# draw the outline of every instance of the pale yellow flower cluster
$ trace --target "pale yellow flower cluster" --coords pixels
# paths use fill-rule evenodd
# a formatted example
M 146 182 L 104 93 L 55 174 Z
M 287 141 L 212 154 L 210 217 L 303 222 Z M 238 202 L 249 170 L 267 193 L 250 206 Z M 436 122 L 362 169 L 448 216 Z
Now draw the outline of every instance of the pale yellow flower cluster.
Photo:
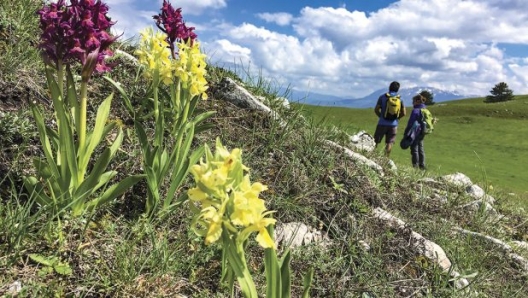
M 171 57 L 171 53 L 169 45 L 166 41 L 166 35 L 161 32 L 154 32 L 151 26 L 141 31 L 141 37 L 139 46 L 135 53 L 138 57 L 139 63 L 145 67 L 145 75 L 150 78 L 154 77 L 157 71 L 159 73 L 160 81 L 167 85 L 173 83 L 173 63 Z
M 263 248 L 275 248 L 275 244 L 266 228 L 269 224 L 275 224 L 275 219 L 265 217 L 272 211 L 267 211 L 264 201 L 258 197 L 261 192 L 267 190 L 266 186 L 258 182 L 250 183 L 249 174 L 243 174 L 247 169 L 242 163 L 240 149 L 235 149 L 229 152 L 217 139 L 215 155 L 210 150 L 206 145 L 206 161 L 193 166 L 191 170 L 197 186 L 187 191 L 189 198 L 200 207 L 193 221 L 193 228 L 198 235 L 205 236 L 206 245 L 215 242 L 221 237 L 223 231 L 236 235 L 237 241 L 243 241 L 248 238 L 251 233 L 258 232 L 256 240 Z
M 206 73 L 206 55 L 200 52 L 199 42 L 195 41 L 192 46 L 186 43 L 178 43 L 179 52 L 178 53 L 179 59 L 175 63 L 175 73 L 180 79 L 184 88 L 188 89 L 191 95 L 192 96 L 201 95 L 203 99 L 207 99 L 206 91 L 208 87 L 205 77 Z
M 202 99 L 207 99 L 206 91 L 208 87 L 205 77 L 206 73 L 206 55 L 200 52 L 199 42 L 194 42 L 192 46 L 186 43 L 178 43 L 178 59 L 172 59 L 171 51 L 169 45 L 166 40 L 166 34 L 159 31 L 154 32 L 151 26 L 141 31 L 141 37 L 139 46 L 135 53 L 138 57 L 139 63 L 144 66 L 146 76 L 152 78 L 159 71 L 160 81 L 167 85 L 172 84 L 174 76 L 179 78 L 183 88 L 187 90 L 192 97 L 201 95 Z

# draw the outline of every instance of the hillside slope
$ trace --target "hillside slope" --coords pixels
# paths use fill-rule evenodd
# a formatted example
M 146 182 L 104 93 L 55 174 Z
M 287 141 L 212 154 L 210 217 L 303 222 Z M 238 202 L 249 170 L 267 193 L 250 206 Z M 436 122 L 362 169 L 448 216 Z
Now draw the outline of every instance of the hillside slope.
M 261 197 L 276 222 L 276 242 L 286 226 L 305 226 L 313 237 L 303 234 L 301 245 L 291 249 L 292 297 L 302 297 L 304 274 L 313 269 L 313 280 L 308 293 L 310 297 L 527 297 L 528 224 L 526 210 L 509 206 L 506 201 L 487 187 L 405 168 L 395 170 L 387 159 L 375 153 L 351 152 L 343 141 L 344 132 L 318 125 L 315 120 L 302 116 L 300 110 L 276 99 L 277 95 L 261 77 L 255 82 L 240 83 L 236 74 L 220 68 L 207 67 L 208 100 L 198 100 L 196 113 L 215 112 L 197 131 L 189 146 L 194 150 L 207 143 L 213 149 L 218 138 L 229 150 L 241 148 L 241 159 L 251 180 L 266 185 L 244 185 L 242 198 Z M 188 200 L 188 190 L 195 188 L 194 175 L 186 175 L 179 186 L 171 188 L 171 182 L 162 178 L 156 186 L 162 199 L 172 195 L 179 200 L 163 213 L 146 214 L 149 185 L 145 179 L 103 204 L 75 215 L 69 208 L 78 201 L 63 203 L 41 199 L 66 184 L 56 201 L 71 195 L 68 182 L 75 180 L 68 174 L 77 155 L 63 148 L 56 155 L 61 171 L 50 172 L 43 161 L 46 148 L 60 143 L 51 129 L 59 126 L 73 145 L 80 138 L 65 117 L 58 125 L 54 108 L 46 85 L 42 62 L 33 46 L 38 24 L 34 12 L 43 3 L 39 0 L 1 1 L 2 24 L 13 23 L 7 35 L 1 32 L 0 51 L 0 211 L 0 297 L 241 297 L 241 287 L 236 281 L 233 291 L 223 282 L 222 265 L 225 256 L 218 241 L 206 246 L 200 223 L 194 215 L 200 199 Z M 89 171 L 99 173 L 101 163 L 108 159 L 109 150 L 103 149 L 116 140 L 120 129 L 124 132 L 121 146 L 112 148 L 115 155 L 108 167 L 115 175 L 110 182 L 147 172 L 142 151 L 146 146 L 139 141 L 152 136 L 156 128 L 167 141 L 178 141 L 171 127 L 180 120 L 156 122 L 154 117 L 171 113 L 141 113 L 152 107 L 148 79 L 135 77 L 137 68 L 133 61 L 118 55 L 111 60 L 117 64 L 109 75 L 132 96 L 128 106 L 114 86 L 100 76 L 90 78 L 87 123 L 92 130 L 97 109 L 109 94 L 114 94 L 107 122 L 108 134 L 87 161 Z M 247 256 L 247 266 L 242 266 L 254 279 L 259 296 L 266 296 L 264 251 L 252 235 L 236 253 Z M 250 96 L 264 98 L 259 104 L 266 112 L 227 101 L 223 81 L 228 77 L 239 82 Z M 219 228 L 234 231 L 232 218 L 218 220 L 221 207 L 210 205 L 214 212 L 203 214 L 213 221 L 212 235 Z M 23 181 L 40 168 L 42 175 L 37 181 L 48 188 L 32 191 Z M 38 131 L 35 116 L 28 107 L 33 102 L 42 110 L 44 129 Z M 132 56 L 135 47 L 117 42 L 116 47 Z M 278 242 L 277 254 L 282 258 L 290 241 Z M 94 175 L 88 182 L 99 185 L 103 175 Z M 220 173 L 203 188 L 222 180 Z M 230 156 L 221 166 L 230 167 L 234 159 Z M 248 204 L 247 208 L 262 209 L 259 204 Z M 191 159 L 186 157 L 177 166 L 184 166 Z M 96 190 L 89 198 L 106 194 Z M 165 162 L 156 162 L 156 168 L 164 167 Z M 255 216 L 245 220 L 260 223 Z M 39 137 L 41 133 L 48 133 L 49 139 Z M 87 193 L 80 187 L 79 198 Z M 221 240 L 232 241 L 228 234 Z M 231 191 L 225 197 L 238 195 Z M 67 177 L 56 183 L 58 176 Z M 308 242 L 316 238 L 324 241 Z

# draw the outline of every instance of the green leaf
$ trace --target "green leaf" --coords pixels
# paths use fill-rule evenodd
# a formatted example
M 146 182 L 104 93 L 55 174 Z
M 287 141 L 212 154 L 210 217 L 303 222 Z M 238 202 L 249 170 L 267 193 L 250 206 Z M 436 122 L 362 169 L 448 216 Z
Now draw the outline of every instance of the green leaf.
M 130 98 L 126 92 L 121 86 L 121 84 L 117 82 L 106 76 L 104 76 L 104 80 L 105 79 L 111 83 L 119 92 L 121 95 L 126 108 L 128 109 L 128 111 L 131 115 L 135 115 L 134 107 L 133 106 Z
M 304 275 L 303 280 L 303 293 L 302 298 L 308 298 L 309 296 L 309 292 L 313 279 L 314 271 L 314 267 L 310 268 L 308 272 Z
M 45 257 L 39 254 L 30 254 L 29 257 L 34 261 L 42 265 L 53 267 L 52 266 L 59 261 L 57 259 L 56 257 Z
M 242 247 L 237 247 L 234 239 L 230 239 L 230 234 L 229 236 L 227 232 L 223 232 L 222 235 L 223 240 L 222 244 L 227 252 L 227 257 L 229 266 L 231 267 L 236 277 L 240 287 L 243 297 L 258 297 L 254 282 L 248 269 Z
M 209 118 L 217 112 L 215 111 L 210 111 L 197 115 L 193 120 L 193 122 L 196 124 L 198 124 Z
M 185 177 L 188 173 L 190 169 L 190 166 L 197 164 L 200 159 L 204 154 L 205 149 L 202 145 L 192 153 L 187 160 L 180 164 L 175 164 L 175 167 L 173 171 L 172 178 L 170 185 L 164 204 L 165 207 L 169 207 L 167 206 L 170 205 L 174 198 L 175 193 L 182 183 Z
M 49 139 L 54 143 L 51 144 L 55 145 L 55 148 L 58 148 L 59 146 L 59 142 L 58 144 L 59 138 L 58 132 L 53 129 L 49 127 L 46 127 L 46 133 Z
M 135 127 L 136 133 L 141 145 L 142 149 L 143 153 L 147 152 L 147 151 L 149 147 L 149 141 L 147 136 L 145 130 L 139 121 L 135 121 L 134 125 Z
M 35 169 L 41 178 L 45 179 L 49 179 L 54 176 L 54 172 L 53 174 L 51 167 L 47 162 L 43 162 L 41 159 L 37 158 L 33 159 L 33 164 L 35 168 Z
M 198 134 L 204 131 L 206 131 L 216 127 L 216 125 L 215 124 L 207 123 L 205 124 L 200 124 L 195 127 L 195 134 Z
M 62 90 L 59 90 L 59 87 L 56 81 L 50 68 L 46 66 L 45 71 L 48 87 L 50 91 L 53 103 L 55 110 L 60 109 L 64 110 L 63 104 L 62 101 Z M 61 80 L 64 78 L 60 78 Z M 59 125 L 59 123 L 56 124 Z
M 132 175 L 109 187 L 99 198 L 95 199 L 90 203 L 88 211 L 91 211 L 119 196 L 125 192 L 139 181 L 144 178 L 144 175 Z
M 64 113 L 56 112 L 57 116 L 61 124 L 59 127 L 60 159 L 60 170 L 61 187 L 64 192 L 69 191 L 70 188 L 75 186 L 79 180 L 78 172 L 77 153 L 75 142 L 73 137 L 69 120 Z
M 99 158 L 97 160 L 90 174 L 89 174 L 75 191 L 74 198 L 82 200 L 93 193 L 96 189 L 95 188 L 109 163 L 111 159 L 111 152 L 110 148 L 106 148 Z
M 38 108 L 33 104 L 31 104 L 31 108 L 36 124 L 38 130 L 41 143 L 43 152 L 45 156 L 47 161 L 51 168 L 50 169 L 55 176 L 59 177 L 59 169 L 57 168 L 55 160 L 53 156 L 53 152 L 46 131 L 46 125 L 44 124 L 44 120 Z
M 73 274 L 71 267 L 66 263 L 59 262 L 53 266 L 53 268 L 58 274 L 65 275 L 67 275 L 68 276 Z
M 47 195 L 46 194 L 42 185 L 36 178 L 31 176 L 32 177 L 26 177 L 22 180 L 24 180 L 24 186 L 27 190 L 29 193 L 31 197 L 36 196 L 35 198 L 37 203 L 43 206 L 47 206 L 52 204 L 54 200 Z
M 87 166 L 91 156 L 93 152 L 104 136 L 103 135 L 110 110 L 111 104 L 113 98 L 113 94 L 111 94 L 102 102 L 97 111 L 96 119 L 95 124 L 90 141 L 87 146 L 87 148 L 79 148 L 79 158 L 80 156 L 79 168 L 84 172 Z
M 163 150 L 160 157 L 160 167 L 159 174 L 160 178 L 162 178 L 166 176 L 169 169 L 170 169 L 171 165 L 171 164 L 168 159 L 168 154 L 167 150 Z
M 265 266 L 266 286 L 266 297 L 281 297 L 282 292 L 281 285 L 281 274 L 279 261 L 278 261 L 275 249 L 271 248 L 265 248 L 265 258 L 264 262 Z M 270 230 L 270 227 L 267 228 Z
M 80 111 L 79 107 L 79 103 L 77 99 L 77 92 L 75 88 L 75 81 L 72 74 L 69 68 L 66 72 L 67 84 L 67 95 L 66 93 L 67 105 L 71 108 L 71 112 L 74 118 L 74 123 L 76 126 L 76 130 L 79 131 L 79 111 Z
M 291 269 L 290 265 L 291 259 L 291 253 L 289 249 L 289 247 L 285 252 L 283 257 L 281 261 L 280 269 L 281 283 L 282 293 L 281 298 L 290 298 L 291 296 Z

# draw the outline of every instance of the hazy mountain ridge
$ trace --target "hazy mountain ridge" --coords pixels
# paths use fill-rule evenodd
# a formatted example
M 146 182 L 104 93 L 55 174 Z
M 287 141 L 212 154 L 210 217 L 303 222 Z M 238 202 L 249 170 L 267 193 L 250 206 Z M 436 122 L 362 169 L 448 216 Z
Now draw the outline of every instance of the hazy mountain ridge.
M 335 106 L 355 108 L 367 108 L 374 107 L 379 96 L 387 91 L 387 88 L 382 88 L 362 98 L 352 99 L 347 99 L 334 96 L 312 93 L 306 94 L 302 97 L 296 97 L 296 91 L 292 92 L 292 100 L 296 102 L 314 105 L 329 106 Z M 433 94 L 433 99 L 435 103 L 453 100 L 483 96 L 481 95 L 475 95 L 463 94 L 457 91 L 449 91 L 431 87 L 413 87 L 411 88 L 401 88 L 399 93 L 407 106 L 411 105 L 411 98 L 422 91 L 426 90 Z

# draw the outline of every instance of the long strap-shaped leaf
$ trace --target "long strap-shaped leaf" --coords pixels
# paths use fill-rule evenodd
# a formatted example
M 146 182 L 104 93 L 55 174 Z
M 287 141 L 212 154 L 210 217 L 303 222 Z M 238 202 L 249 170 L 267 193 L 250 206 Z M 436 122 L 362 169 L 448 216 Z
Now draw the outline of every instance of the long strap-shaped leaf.
M 254 283 L 250 273 L 247 267 L 243 248 L 237 247 L 236 240 L 230 239 L 229 235 L 225 232 L 223 232 L 223 242 L 224 248 L 227 252 L 228 263 L 233 270 L 241 289 L 242 295 L 246 298 L 258 298 L 258 294 Z
M 284 255 L 281 261 L 280 267 L 281 287 L 281 298 L 290 298 L 291 296 L 291 269 L 290 265 L 291 257 L 291 253 L 289 249 L 287 249 L 284 253 Z
M 105 128 L 108 117 L 110 111 L 111 103 L 113 98 L 113 94 L 111 94 L 102 102 L 97 111 L 96 119 L 94 128 L 89 142 L 86 148 L 79 148 L 79 160 L 80 158 L 79 167 L 80 175 L 84 175 L 89 161 L 92 154 L 95 149 L 99 144 L 104 136 Z
M 79 111 L 80 111 L 79 107 L 79 103 L 77 99 L 77 92 L 75 86 L 75 82 L 72 74 L 70 70 L 69 65 L 66 73 L 67 83 L 67 91 L 65 99 L 66 106 L 69 107 L 73 116 L 73 121 L 76 128 L 76 132 L 80 130 L 80 124 L 79 117 L 80 119 Z
M 37 107 L 33 104 L 31 104 L 31 108 L 36 124 L 44 155 L 49 165 L 52 176 L 59 177 L 60 175 L 57 165 L 52 152 L 52 148 L 47 133 L 46 126 L 43 119 L 42 115 Z
M 144 178 L 144 175 L 133 175 L 125 178 L 119 182 L 109 187 L 101 196 L 96 199 L 92 200 L 89 204 L 87 210 L 89 212 L 98 207 L 121 195 L 142 179 Z
M 68 188 L 64 188 L 64 191 L 68 190 L 68 194 L 72 189 L 67 189 L 72 186 L 76 187 L 83 177 L 78 177 L 78 172 L 77 151 L 71 128 L 69 119 L 64 112 L 64 108 L 57 111 L 57 116 L 60 120 L 59 133 L 60 155 L 60 161 L 61 177 L 65 182 L 69 182 L 67 185 Z

